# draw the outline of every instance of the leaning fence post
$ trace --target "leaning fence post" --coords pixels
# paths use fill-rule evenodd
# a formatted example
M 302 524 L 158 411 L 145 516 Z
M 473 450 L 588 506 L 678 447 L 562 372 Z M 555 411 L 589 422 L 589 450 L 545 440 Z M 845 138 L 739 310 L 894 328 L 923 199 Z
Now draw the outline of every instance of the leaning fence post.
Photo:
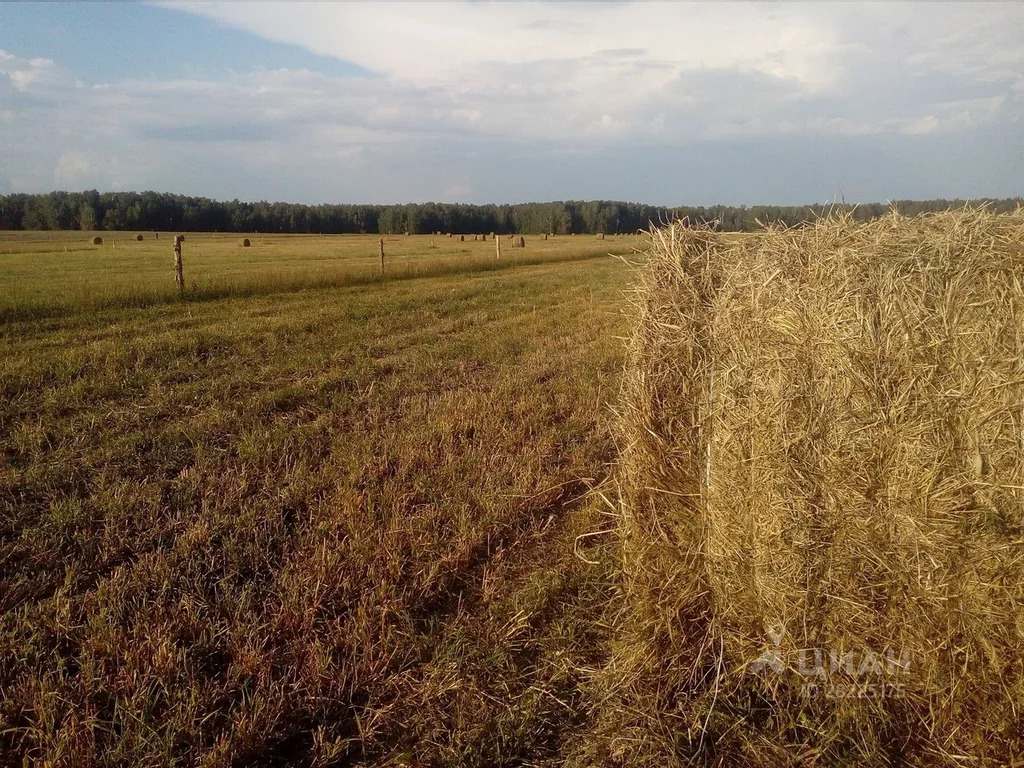
M 175 280 L 177 285 L 180 299 L 184 297 L 184 281 L 183 274 L 182 247 L 181 243 L 183 238 L 180 234 L 174 237 L 174 244 L 173 248 L 174 252 Z
M 385 257 L 384 240 L 382 236 L 379 240 L 380 266 L 381 275 L 383 276 L 385 272 Z

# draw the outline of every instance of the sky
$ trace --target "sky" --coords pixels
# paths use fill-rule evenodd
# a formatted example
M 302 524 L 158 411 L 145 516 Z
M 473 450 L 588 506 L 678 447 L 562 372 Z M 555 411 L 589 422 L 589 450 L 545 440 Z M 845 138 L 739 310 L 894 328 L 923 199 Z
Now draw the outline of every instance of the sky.
M 0 3 L 0 193 L 66 190 L 156 190 L 216 198 L 314 203 L 511 202 L 575 199 L 617 199 L 667 205 L 784 204 L 1024 195 L 1024 3 L 846 3 L 467 2 L 290 3 Z

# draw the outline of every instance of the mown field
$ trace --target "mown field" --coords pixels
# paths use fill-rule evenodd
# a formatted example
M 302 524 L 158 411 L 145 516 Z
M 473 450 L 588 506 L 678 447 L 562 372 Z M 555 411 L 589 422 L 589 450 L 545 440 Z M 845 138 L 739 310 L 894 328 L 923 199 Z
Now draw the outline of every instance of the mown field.
M 4 235 L 0 251 L 0 765 L 557 765 L 586 738 L 593 677 L 604 661 L 617 598 L 613 523 L 597 489 L 616 455 L 606 411 L 617 392 L 623 353 L 621 301 L 630 267 L 604 254 L 632 249 L 636 239 L 560 238 L 515 252 L 502 243 L 505 261 L 494 271 L 494 244 L 423 237 L 387 238 L 390 276 L 420 278 L 380 281 L 375 237 L 256 237 L 244 251 L 237 236 L 186 236 L 187 301 L 174 299 L 170 236 L 89 246 L 83 233 Z
M 143 241 L 136 241 L 136 232 L 0 232 L 0 320 L 24 319 L 79 310 L 112 307 L 143 307 L 177 298 L 173 272 L 173 233 L 142 233 Z M 242 234 L 186 233 L 183 251 L 185 285 L 188 298 L 203 299 L 264 294 L 275 291 L 362 284 L 381 281 L 378 235 L 248 235 L 251 247 L 242 247 Z M 475 241 L 467 234 L 462 242 L 458 236 L 390 236 L 385 237 L 385 279 L 420 277 L 470 270 L 499 269 L 517 265 L 629 253 L 641 242 L 638 236 L 609 236 L 603 241 L 592 236 L 525 236 L 526 248 L 514 248 L 506 236 L 501 243 L 501 259 L 497 260 L 494 240 Z M 104 239 L 102 245 L 91 245 L 94 234 Z

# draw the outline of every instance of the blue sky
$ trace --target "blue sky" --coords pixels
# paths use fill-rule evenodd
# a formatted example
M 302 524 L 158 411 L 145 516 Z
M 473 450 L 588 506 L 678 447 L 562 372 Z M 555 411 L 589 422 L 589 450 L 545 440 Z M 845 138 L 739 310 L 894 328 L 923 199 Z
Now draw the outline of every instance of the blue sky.
M 0 5 L 0 48 L 26 59 L 42 57 L 59 63 L 90 84 L 113 82 L 128 76 L 159 80 L 187 77 L 216 78 L 231 70 L 242 71 L 262 67 L 270 69 L 310 69 L 337 76 L 360 74 L 360 67 L 333 57 L 314 54 L 297 45 L 273 42 L 215 21 L 201 18 L 173 9 L 140 3 L 123 2 L 111 3 L 7 2 Z
M 308 202 L 505 201 L 610 198 L 668 204 L 781 203 L 1023 195 L 1024 184 L 1024 3 L 761 4 L 589 3 L 474 3 L 0 3 L 0 192 L 96 188 L 102 190 L 153 189 L 214 197 Z

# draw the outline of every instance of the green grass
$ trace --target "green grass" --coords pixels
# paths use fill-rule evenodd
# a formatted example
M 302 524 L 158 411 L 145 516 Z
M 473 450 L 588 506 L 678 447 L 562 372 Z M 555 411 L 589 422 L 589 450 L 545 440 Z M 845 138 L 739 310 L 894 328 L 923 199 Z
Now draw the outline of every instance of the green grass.
M 185 243 L 186 279 L 233 286 L 239 296 L 174 302 L 169 239 L 54 253 L 27 237 L 5 240 L 7 320 L 0 331 L 0 764 L 104 765 L 496 765 L 557 764 L 586 736 L 591 675 L 604 658 L 615 597 L 611 536 L 576 537 L 611 527 L 591 489 L 604 478 L 615 453 L 604 410 L 617 391 L 622 357 L 620 300 L 630 270 L 610 257 L 343 287 L 309 288 L 373 271 L 375 238 L 254 238 L 254 248 L 237 248 L 237 237 L 189 237 Z M 424 237 L 388 239 L 397 267 L 434 263 Z M 544 258 L 577 258 L 627 245 L 565 237 Z M 447 244 L 436 238 L 442 258 L 485 259 L 494 243 Z M 132 307 L 133 286 L 159 282 L 152 307 Z M 319 276 L 295 292 L 294 274 Z
M 540 236 L 527 236 L 525 249 L 512 248 L 509 239 L 502 239 L 501 260 L 497 260 L 493 239 L 461 242 L 457 236 L 385 236 L 385 273 L 380 272 L 378 235 L 295 236 L 291 235 L 249 235 L 252 247 L 241 247 L 242 235 L 189 233 L 182 247 L 187 298 L 192 301 L 323 287 L 334 287 L 416 277 L 508 268 L 512 266 L 628 254 L 640 244 L 636 236 L 609 236 L 605 241 L 589 236 L 554 236 L 546 241 Z M 92 232 L 1 232 L 0 241 L 0 320 L 19 320 L 108 307 L 142 307 L 177 299 L 172 252 L 173 234 L 144 233 L 144 241 L 136 242 L 134 233 L 104 232 L 102 245 L 91 246 Z

